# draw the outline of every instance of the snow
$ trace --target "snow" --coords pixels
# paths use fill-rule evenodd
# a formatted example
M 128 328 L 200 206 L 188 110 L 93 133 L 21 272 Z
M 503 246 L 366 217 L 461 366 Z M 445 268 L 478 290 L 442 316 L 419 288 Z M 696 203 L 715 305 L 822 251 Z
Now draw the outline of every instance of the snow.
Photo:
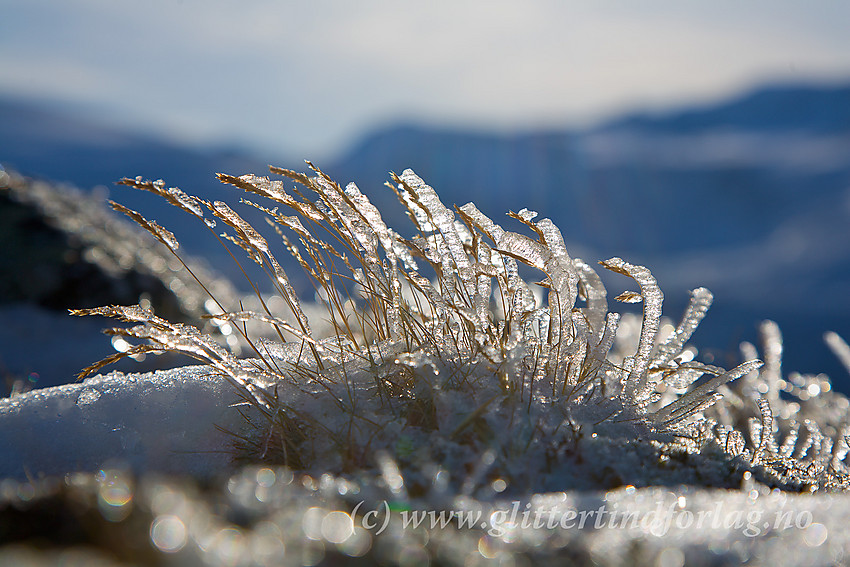
M 174 564 L 242 565 L 281 564 L 305 556 L 328 560 L 360 557 L 398 561 L 404 552 L 424 554 L 451 565 L 492 559 L 512 562 L 516 553 L 540 562 L 568 554 L 577 564 L 728 565 L 756 560 L 761 563 L 827 565 L 843 562 L 850 548 L 850 536 L 845 528 L 850 519 L 850 494 L 792 494 L 758 484 L 748 472 L 738 473 L 738 488 L 725 490 L 683 485 L 639 488 L 629 485 L 607 491 L 595 489 L 513 493 L 509 482 L 489 481 L 479 473 L 437 468 L 423 495 L 407 496 L 416 480 L 385 454 L 376 455 L 376 470 L 345 477 L 262 466 L 240 468 L 233 465 L 233 438 L 220 430 L 243 431 L 246 421 L 231 407 L 237 400 L 232 386 L 203 365 L 142 374 L 111 373 L 90 378 L 81 383 L 40 389 L 0 401 L 0 428 L 7 433 L 0 441 L 0 476 L 18 479 L 22 485 L 3 481 L 0 492 L 17 491 L 41 477 L 100 470 L 112 487 L 140 485 L 126 500 L 148 515 L 151 529 L 134 537 L 151 537 L 151 545 L 173 555 Z M 628 443 L 614 441 L 609 444 L 586 445 L 585 456 L 598 466 L 619 460 L 628 465 Z M 176 479 L 214 479 L 222 504 L 214 508 L 181 480 L 176 483 L 151 474 L 169 473 Z M 446 527 L 405 525 L 417 511 L 458 515 Z M 475 525 L 458 527 L 458 517 L 470 513 L 478 514 Z M 0 559 L 18 558 L 23 549 L 0 550 Z M 55 558 L 26 549 L 26 553 L 47 563 Z M 223 483 L 221 473 L 233 475 Z
M 348 478 L 261 466 L 237 468 L 231 462 L 231 439 L 215 426 L 239 429 L 241 419 L 232 408 L 233 388 L 201 365 L 145 374 L 114 373 L 90 378 L 83 383 L 42 389 L 0 401 L 0 428 L 11 433 L 0 440 L 0 475 L 20 479 L 20 486 L 4 480 L 0 491 L 24 493 L 26 478 L 100 469 L 101 497 L 105 486 L 133 487 L 127 466 L 139 480 L 137 489 L 108 512 L 125 518 L 119 507 L 132 505 L 146 516 L 151 530 L 132 532 L 171 557 L 174 565 L 281 565 L 304 557 L 330 561 L 357 558 L 404 563 L 400 558 L 413 553 L 452 565 L 477 564 L 489 558 L 512 564 L 521 556 L 538 563 L 566 556 L 579 565 L 729 565 L 738 563 L 829 565 L 844 562 L 850 549 L 850 494 L 794 494 L 769 489 L 741 473 L 739 489 L 725 490 L 686 486 L 555 491 L 514 495 L 504 491 L 506 482 L 489 482 L 472 472 L 463 483 L 464 491 L 447 491 L 446 477 L 463 473 L 438 469 L 425 494 L 411 499 L 407 492 L 412 483 L 388 456 L 378 459 L 378 471 Z M 222 502 L 216 506 L 185 484 L 186 475 L 210 479 L 224 472 L 233 473 L 228 482 L 217 481 L 212 497 Z M 0 549 L 0 560 L 41 559 L 47 565 L 56 558 L 30 549 Z M 456 514 L 446 527 L 424 524 L 415 529 L 408 522 L 419 513 Z M 474 525 L 458 526 L 465 514 L 477 514 Z M 174 481 L 152 476 L 152 472 L 177 474 Z
M 232 386 L 206 366 L 189 366 L 172 370 L 141 374 L 126 374 L 119 372 L 96 376 L 79 383 L 34 390 L 11 398 L 0 399 L 0 429 L 5 433 L 0 439 L 0 476 L 20 479 L 102 469 L 107 466 L 126 466 L 140 473 L 152 471 L 207 477 L 218 473 L 230 465 L 233 439 L 218 428 L 238 432 L 244 427 L 244 420 L 232 406 L 239 401 Z

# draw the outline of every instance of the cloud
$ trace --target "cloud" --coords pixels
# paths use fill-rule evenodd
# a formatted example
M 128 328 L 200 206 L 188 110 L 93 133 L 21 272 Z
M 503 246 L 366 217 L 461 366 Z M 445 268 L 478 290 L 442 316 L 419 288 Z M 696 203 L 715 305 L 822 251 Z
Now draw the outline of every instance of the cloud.
M 629 3 L 458 1 L 450 3 L 404 3 L 376 0 L 285 3 L 270 1 L 196 0 L 123 3 L 96 0 L 32 1 L 5 8 L 0 28 L 0 89 L 86 99 L 187 139 L 231 138 L 300 155 L 314 155 L 337 151 L 363 128 L 400 117 L 491 129 L 510 129 L 542 124 L 582 124 L 637 106 L 658 106 L 719 97 L 764 80 L 850 75 L 850 38 L 837 22 L 850 20 L 850 6 L 836 3 L 818 11 L 792 3 L 756 1 L 742 5 L 726 0 L 709 4 Z

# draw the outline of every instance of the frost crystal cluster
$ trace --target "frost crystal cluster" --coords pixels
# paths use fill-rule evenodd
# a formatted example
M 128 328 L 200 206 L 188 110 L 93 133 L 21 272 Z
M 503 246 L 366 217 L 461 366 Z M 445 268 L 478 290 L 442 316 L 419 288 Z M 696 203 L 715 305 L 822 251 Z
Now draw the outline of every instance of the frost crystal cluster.
M 662 324 L 662 292 L 648 269 L 615 257 L 598 264 L 635 281 L 638 289 L 616 296 L 615 301 L 644 304 L 641 318 L 610 312 L 607 292 L 593 264 L 571 257 L 554 222 L 527 210 L 508 214 L 518 231 L 505 229 L 470 203 L 451 209 L 411 169 L 393 177 L 391 185 L 412 221 L 414 235 L 406 239 L 387 225 L 378 210 L 353 182 L 344 189 L 311 164 L 311 175 L 272 167 L 272 172 L 298 185 L 255 175 L 218 175 L 221 181 L 272 201 L 273 206 L 242 200 L 266 214 L 275 245 L 224 202 L 207 202 L 159 182 L 125 178 L 121 183 L 157 194 L 208 225 L 213 234 L 241 248 L 265 272 L 274 287 L 276 304 L 257 290 L 255 311 L 214 301 L 213 321 L 234 329 L 254 357 L 242 359 L 196 328 L 169 322 L 140 307 L 106 307 L 76 312 L 112 316 L 136 325 L 107 332 L 147 341 L 88 368 L 88 373 L 119 357 L 146 352 L 181 351 L 209 364 L 229 380 L 253 410 L 245 412 L 247 431 L 233 432 L 238 457 L 297 468 L 344 472 L 378 467 L 390 486 L 406 490 L 429 485 L 443 471 L 467 494 L 495 478 L 517 491 L 681 483 L 734 486 L 748 470 L 764 483 L 786 488 L 844 487 L 848 404 L 822 377 L 794 375 L 784 380 L 780 371 L 781 341 L 775 326 L 765 325 L 765 365 L 751 345 L 744 348 L 745 362 L 730 370 L 694 361 L 695 350 L 686 344 L 713 300 L 704 287 L 692 291 L 690 303 L 679 325 Z M 275 249 L 291 255 L 311 281 L 322 309 L 300 301 Z M 177 241 L 170 231 L 122 206 L 113 203 L 176 254 Z M 247 322 L 267 324 L 270 334 L 248 332 Z M 536 284 L 526 279 L 536 271 L 543 275 Z

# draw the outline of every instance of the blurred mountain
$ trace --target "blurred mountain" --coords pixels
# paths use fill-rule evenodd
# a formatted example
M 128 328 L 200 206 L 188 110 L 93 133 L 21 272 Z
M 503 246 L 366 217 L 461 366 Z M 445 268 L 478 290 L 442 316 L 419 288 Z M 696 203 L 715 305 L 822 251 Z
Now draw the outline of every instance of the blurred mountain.
M 805 210 L 816 210 L 841 201 L 850 185 L 850 85 L 836 88 L 792 87 L 767 89 L 721 105 L 666 114 L 632 116 L 581 132 L 538 132 L 501 137 L 413 127 L 397 127 L 372 134 L 339 161 L 325 168 L 333 176 L 372 182 L 383 179 L 386 171 L 410 166 L 448 199 L 472 200 L 493 214 L 526 207 L 554 218 L 569 239 L 600 252 L 651 255 L 732 246 L 770 236 L 776 226 Z
M 703 284 L 715 293 L 716 302 L 694 342 L 724 348 L 734 347 L 741 338 L 755 339 L 755 322 L 768 317 L 778 321 L 787 339 L 787 368 L 809 371 L 828 371 L 842 381 L 847 376 L 820 341 L 821 334 L 829 329 L 850 337 L 850 85 L 769 87 L 721 103 L 658 113 L 632 114 L 583 131 L 553 130 L 501 135 L 403 125 L 371 133 L 333 163 L 317 164 L 342 184 L 353 180 L 389 215 L 392 226 L 406 227 L 393 193 L 382 185 L 388 173 L 410 167 L 438 190 L 446 204 L 474 201 L 482 211 L 509 227 L 517 227 L 503 212 L 527 207 L 553 219 L 562 231 L 572 253 L 592 261 L 616 255 L 650 267 L 667 295 L 665 312 L 676 318 L 684 307 L 688 290 Z M 82 187 L 109 186 L 110 196 L 169 227 L 184 229 L 186 214 L 112 183 L 124 176 L 159 178 L 208 199 L 233 199 L 236 190 L 218 185 L 213 176 L 218 170 L 236 174 L 265 171 L 265 163 L 240 154 L 184 148 L 159 140 L 113 129 L 42 106 L 0 98 L 0 161 L 26 174 L 71 182 Z M 222 272 L 236 273 L 229 258 L 201 227 L 193 233 L 175 232 L 189 252 L 206 255 Z M 619 276 L 605 278 L 615 291 L 632 283 Z M 301 169 L 301 157 L 278 165 Z
M 471 200 L 496 220 L 506 211 L 527 207 L 555 220 L 573 253 L 594 260 L 616 255 L 649 266 L 667 296 L 665 312 L 676 318 L 685 304 L 687 290 L 704 284 L 716 294 L 715 306 L 698 331 L 696 343 L 732 349 L 740 339 L 756 340 L 756 322 L 771 317 L 779 323 L 787 339 L 786 359 L 789 368 L 805 371 L 826 371 L 849 384 L 847 375 L 820 341 L 825 329 L 850 334 L 850 86 L 781 86 L 762 89 L 710 106 L 627 116 L 584 131 L 550 131 L 498 136 L 406 126 L 373 133 L 326 171 L 339 178 L 374 181 L 385 171 L 411 166 L 448 201 L 461 204 Z M 631 283 L 616 276 L 605 279 L 616 290 Z M 389 205 L 392 194 L 376 192 Z
M 850 126 L 850 85 L 815 86 L 787 85 L 762 89 L 733 100 L 709 107 L 657 114 L 635 114 L 610 123 L 609 128 L 631 128 L 649 130 L 657 132 L 690 133 L 727 127 L 765 131 L 799 131 L 824 134 L 846 134 Z

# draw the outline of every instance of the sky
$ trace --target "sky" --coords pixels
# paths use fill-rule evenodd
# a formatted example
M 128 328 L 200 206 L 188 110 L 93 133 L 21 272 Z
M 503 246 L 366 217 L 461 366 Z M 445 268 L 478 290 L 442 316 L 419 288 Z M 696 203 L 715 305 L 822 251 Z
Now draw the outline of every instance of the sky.
M 309 2 L 224 0 L 104 0 L 0 0 L 0 94 L 61 103 L 107 122 L 160 134 L 182 143 L 240 147 L 269 158 L 328 159 L 338 155 L 368 131 L 401 122 L 506 133 L 537 128 L 584 127 L 635 109 L 652 110 L 715 101 L 769 82 L 831 82 L 850 79 L 850 2 L 775 0 L 684 2 L 567 1 L 563 0 L 402 2 L 385 0 L 313 0 Z

